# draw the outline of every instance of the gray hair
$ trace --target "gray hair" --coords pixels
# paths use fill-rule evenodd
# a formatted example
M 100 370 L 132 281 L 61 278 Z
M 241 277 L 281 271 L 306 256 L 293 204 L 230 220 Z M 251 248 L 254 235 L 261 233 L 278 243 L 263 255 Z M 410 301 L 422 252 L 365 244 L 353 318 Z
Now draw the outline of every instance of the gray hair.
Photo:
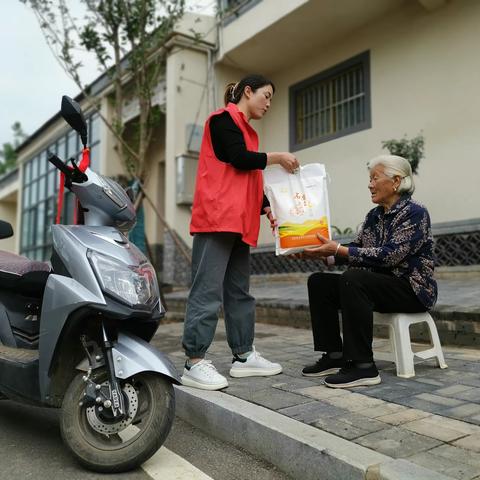
M 411 166 L 408 160 L 400 156 L 392 155 L 379 155 L 368 162 L 367 166 L 369 170 L 373 169 L 375 166 L 380 165 L 384 166 L 384 174 L 391 178 L 397 176 L 401 177 L 401 182 L 398 191 L 399 194 L 406 192 L 413 195 L 415 188 Z

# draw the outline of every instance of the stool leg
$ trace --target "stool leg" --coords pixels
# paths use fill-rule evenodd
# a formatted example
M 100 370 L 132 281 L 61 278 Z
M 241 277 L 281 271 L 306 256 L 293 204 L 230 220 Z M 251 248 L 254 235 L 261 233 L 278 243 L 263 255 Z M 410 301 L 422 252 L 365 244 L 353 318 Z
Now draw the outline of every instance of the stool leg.
M 409 323 L 402 320 L 401 315 L 396 315 L 393 321 L 395 344 L 395 356 L 396 360 L 397 376 L 405 378 L 409 378 L 415 376 L 414 365 L 413 358 L 414 360 L 414 355 L 411 346 L 409 327 Z
M 388 327 L 389 327 L 389 337 L 390 343 L 391 361 L 395 362 L 396 366 L 398 365 L 397 360 L 397 351 L 395 335 L 395 331 L 393 323 L 390 323 Z
M 436 359 L 437 366 L 443 369 L 448 367 L 445 361 L 437 329 L 432 317 L 428 314 L 428 318 L 426 321 L 428 325 L 432 344 L 434 352 L 434 355 Z

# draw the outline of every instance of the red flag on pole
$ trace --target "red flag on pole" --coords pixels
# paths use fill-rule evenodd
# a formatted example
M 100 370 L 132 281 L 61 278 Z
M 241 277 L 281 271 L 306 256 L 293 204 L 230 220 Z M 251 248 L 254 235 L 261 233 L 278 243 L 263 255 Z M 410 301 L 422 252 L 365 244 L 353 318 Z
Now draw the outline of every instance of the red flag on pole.
M 61 217 L 63 206 L 64 195 L 65 179 L 65 174 L 61 172 L 60 177 L 59 189 L 57 203 L 57 209 L 56 224 L 59 224 L 61 221 Z M 87 147 L 85 147 L 82 152 L 82 158 L 78 167 L 83 173 L 90 165 L 90 149 Z M 80 209 L 78 199 L 74 211 L 74 224 L 77 224 L 78 215 L 79 207 Z M 71 169 L 73 167 L 68 167 Z

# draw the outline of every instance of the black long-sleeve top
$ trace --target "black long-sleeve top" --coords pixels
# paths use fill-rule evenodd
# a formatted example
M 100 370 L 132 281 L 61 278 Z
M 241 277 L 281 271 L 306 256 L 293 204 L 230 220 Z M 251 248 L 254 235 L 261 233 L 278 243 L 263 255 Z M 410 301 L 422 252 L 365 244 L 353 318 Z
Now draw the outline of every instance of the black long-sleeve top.
M 240 129 L 235 123 L 228 112 L 224 112 L 220 114 L 213 116 L 210 121 L 210 134 L 215 155 L 219 160 L 230 164 L 234 167 L 240 170 L 253 170 L 257 169 L 264 170 L 267 164 L 267 153 L 255 152 L 247 150 L 246 144 L 242 133 Z M 265 213 L 264 208 L 270 205 L 266 196 L 264 195 L 261 213 Z

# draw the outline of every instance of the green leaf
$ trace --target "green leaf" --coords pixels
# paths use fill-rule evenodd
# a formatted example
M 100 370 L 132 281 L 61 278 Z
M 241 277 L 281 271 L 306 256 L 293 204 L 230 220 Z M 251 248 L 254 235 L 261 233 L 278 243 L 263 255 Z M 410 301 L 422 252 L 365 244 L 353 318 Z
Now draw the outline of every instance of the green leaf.
M 382 148 L 388 150 L 391 155 L 398 155 L 408 160 L 411 165 L 413 174 L 417 173 L 420 161 L 424 158 L 424 149 L 425 141 L 423 135 L 420 134 L 409 140 L 406 135 L 399 140 L 393 139 L 382 141 Z

